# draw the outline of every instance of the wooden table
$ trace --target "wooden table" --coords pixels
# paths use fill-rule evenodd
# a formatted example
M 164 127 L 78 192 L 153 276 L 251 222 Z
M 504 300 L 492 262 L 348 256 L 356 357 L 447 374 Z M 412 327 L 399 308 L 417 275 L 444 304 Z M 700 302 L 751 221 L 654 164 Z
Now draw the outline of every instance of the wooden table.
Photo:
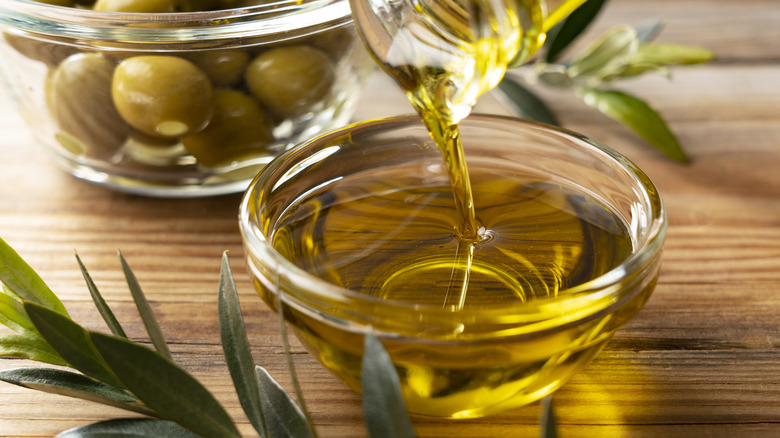
M 693 161 L 689 166 L 673 163 L 636 139 L 627 130 L 591 110 L 568 93 L 542 91 L 565 126 L 617 148 L 643 168 L 658 185 L 668 208 L 669 227 L 662 271 L 656 291 L 641 313 L 621 330 L 597 359 L 555 395 L 561 437 L 651 436 L 780 437 L 780 51 L 780 5 L 770 0 L 663 0 L 648 2 L 617 0 L 610 3 L 589 36 L 615 24 L 640 24 L 650 17 L 661 17 L 667 25 L 660 40 L 707 46 L 719 59 L 706 66 L 674 69 L 673 78 L 647 77 L 622 84 L 623 89 L 645 98 L 665 116 Z M 276 318 L 256 297 L 246 275 L 236 217 L 240 195 L 188 200 L 150 199 L 113 192 L 66 175 L 35 144 L 4 94 L 0 111 L 0 235 L 30 262 L 64 301 L 76 320 L 91 329 L 106 330 L 93 307 L 72 253 L 76 248 L 131 337 L 142 340 L 144 332 L 120 273 L 116 252 L 120 248 L 135 270 L 155 310 L 177 361 L 207 384 L 250 437 L 254 435 L 239 406 L 222 358 L 216 308 L 217 286 L 221 253 L 229 251 L 257 364 L 265 366 L 285 387 L 290 388 Z M 49 437 L 61 431 L 98 420 L 126 416 L 124 411 L 0 384 L 0 437 Z M 359 400 L 298 347 L 293 349 L 309 407 L 321 437 L 365 437 Z M 539 405 L 483 419 L 456 422 L 414 419 L 419 436 L 462 437 L 536 436 Z M 355 119 L 409 112 L 405 99 L 378 74 L 368 85 Z M 2 359 L 0 370 L 26 365 L 22 360 Z M 507 111 L 488 100 L 480 110 Z

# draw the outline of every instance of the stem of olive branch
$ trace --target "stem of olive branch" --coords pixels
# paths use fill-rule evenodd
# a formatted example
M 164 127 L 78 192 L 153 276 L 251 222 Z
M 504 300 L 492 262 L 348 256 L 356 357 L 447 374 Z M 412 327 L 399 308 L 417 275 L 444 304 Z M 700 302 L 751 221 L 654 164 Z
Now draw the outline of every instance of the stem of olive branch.
M 284 290 L 280 287 L 279 274 L 279 270 L 275 268 L 275 279 L 274 281 L 276 289 L 276 305 L 280 332 L 286 360 L 292 383 L 295 394 L 301 409 L 308 422 L 311 426 L 311 430 L 316 438 L 317 434 L 312 420 L 309 413 L 297 375 L 289 344 L 287 331 L 284 316 L 282 295 Z

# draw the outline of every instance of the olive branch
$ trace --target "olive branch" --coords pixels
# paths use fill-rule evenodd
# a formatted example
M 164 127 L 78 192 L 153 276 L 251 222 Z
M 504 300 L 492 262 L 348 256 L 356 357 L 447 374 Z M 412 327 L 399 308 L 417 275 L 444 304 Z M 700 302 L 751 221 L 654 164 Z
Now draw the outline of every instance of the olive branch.
M 560 124 L 554 114 L 540 97 L 533 92 L 529 85 L 571 90 L 587 105 L 622 124 L 671 159 L 684 163 L 689 161 L 681 145 L 660 114 L 641 98 L 612 87 L 615 82 L 649 73 L 671 76 L 670 67 L 704 63 L 713 59 L 713 52 L 700 47 L 654 42 L 664 26 L 657 19 L 637 28 L 626 25 L 620 25 L 609 29 L 567 61 L 559 61 L 566 50 L 585 30 L 597 16 L 607 0 L 588 0 L 548 32 L 548 36 L 539 58 L 530 65 L 509 73 L 498 86 L 499 96 L 522 117 L 554 125 Z

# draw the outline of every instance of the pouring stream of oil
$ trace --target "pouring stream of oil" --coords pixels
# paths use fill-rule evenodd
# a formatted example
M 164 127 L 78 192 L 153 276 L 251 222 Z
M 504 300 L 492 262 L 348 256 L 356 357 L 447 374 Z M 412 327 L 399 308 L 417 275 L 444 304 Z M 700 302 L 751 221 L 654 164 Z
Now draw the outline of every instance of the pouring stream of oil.
M 509 66 L 519 64 L 530 58 L 543 43 L 546 31 L 585 0 L 546 1 L 542 0 L 350 0 L 357 26 L 365 43 L 383 69 L 397 81 L 426 126 L 440 151 L 446 164 L 458 216 L 456 235 L 458 244 L 451 277 L 443 305 L 461 309 L 465 302 L 475 245 L 486 236 L 476 214 L 468 170 L 461 144 L 458 123 L 470 113 L 478 98 L 498 84 Z

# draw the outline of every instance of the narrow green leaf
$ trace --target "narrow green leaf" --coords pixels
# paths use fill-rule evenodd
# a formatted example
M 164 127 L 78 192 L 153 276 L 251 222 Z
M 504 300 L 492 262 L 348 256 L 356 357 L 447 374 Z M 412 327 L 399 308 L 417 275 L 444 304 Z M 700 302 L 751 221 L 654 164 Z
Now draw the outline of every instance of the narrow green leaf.
M 557 438 L 556 422 L 552 406 L 552 397 L 548 395 L 548 396 L 542 399 L 541 408 L 542 408 L 540 418 L 540 438 Z
M 240 437 L 234 423 L 224 409 L 209 391 L 193 377 L 166 357 L 159 353 L 124 338 L 90 331 L 90 338 L 110 368 L 126 387 L 148 407 L 158 413 L 160 417 L 173 421 L 194 432 L 210 437 Z
M 4 240 L 0 238 L 0 282 L 4 283 L 11 291 L 23 299 L 49 308 L 65 315 L 68 315 L 66 308 L 40 277 Z
M 308 411 L 298 377 L 294 361 L 291 352 L 285 318 L 284 317 L 284 306 L 282 298 L 284 290 L 280 285 L 280 277 L 278 269 L 274 278 L 277 293 L 275 295 L 276 310 L 278 315 L 279 328 L 286 360 L 291 382 L 300 406 L 300 410 L 310 425 L 312 422 L 309 416 Z M 316 437 L 316 431 L 312 428 L 312 432 Z
M 601 10 L 607 0 L 588 0 L 575 10 L 568 16 L 549 31 L 547 35 L 545 59 L 548 63 L 555 62 L 566 48 L 590 25 Z
M 82 327 L 66 316 L 45 307 L 32 303 L 26 302 L 24 306 L 27 313 L 38 331 L 46 342 L 65 360 L 74 368 L 89 376 L 98 380 L 117 387 L 123 387 L 106 365 L 90 340 L 88 332 Z
M 121 253 L 118 254 L 126 280 L 136 305 L 151 341 L 157 350 L 164 356 L 170 359 L 172 357 L 164 337 L 155 317 L 153 311 L 142 290 L 138 281 L 130 267 Z
M 578 92 L 586 104 L 598 110 L 609 117 L 627 126 L 653 146 L 669 157 L 679 162 L 688 163 L 688 159 L 675 136 L 669 129 L 661 116 L 644 101 L 628 94 L 614 90 L 583 89 Z
M 172 422 L 163 420 L 138 418 L 140 419 L 117 419 L 98 422 L 68 430 L 57 435 L 55 438 L 158 438 L 162 437 L 169 438 L 197 438 L 202 436 L 193 433 Z
M 21 297 L 12 290 L 5 284 L 3 282 L 2 287 L 3 294 L 7 295 L 15 299 L 20 302 L 24 299 Z
M 629 26 L 617 26 L 608 30 L 584 50 L 576 55 L 567 69 L 567 73 L 573 80 L 597 82 L 605 77 L 616 74 L 624 69 L 630 62 L 637 50 L 639 45 L 635 29 Z
M 504 77 L 498 86 L 498 90 L 505 96 L 508 103 L 511 104 L 517 115 L 523 118 L 549 124 L 559 125 L 553 113 L 539 97 L 516 81 L 508 77 Z
M 603 77 L 603 81 L 608 81 L 617 77 L 626 78 L 637 76 L 648 72 L 659 73 L 666 76 L 671 76 L 670 66 L 698 64 L 708 62 L 714 58 L 714 54 L 706 48 L 673 44 L 653 44 L 640 44 L 636 52 L 622 70 L 615 70 L 611 75 Z
M 374 438 L 402 438 L 415 436 L 411 421 L 407 413 L 401 392 L 398 376 L 389 356 L 378 338 L 370 333 L 365 336 L 361 378 L 363 398 L 363 407 L 370 436 Z
M 254 364 L 245 329 L 235 285 L 228 260 L 227 253 L 223 253 L 219 289 L 218 303 L 221 339 L 225 358 L 241 404 L 244 411 L 257 432 L 262 436 L 267 436 L 259 390 L 254 368 Z
M 658 74 L 670 78 L 671 76 L 671 72 L 669 68 L 664 66 L 648 63 L 643 64 L 632 61 L 633 62 L 628 63 L 622 71 L 617 71 L 612 75 L 604 77 L 602 82 L 608 82 L 613 80 L 616 78 L 629 78 L 648 73 Z
M 11 334 L 5 335 L 0 335 L 0 357 L 13 357 L 41 362 L 61 366 L 70 366 L 46 341 L 34 334 L 28 333 L 24 335 Z
M 698 64 L 711 61 L 714 57 L 714 53 L 705 48 L 694 46 L 675 44 L 648 43 L 650 44 L 640 44 L 632 62 L 639 64 L 652 64 L 661 66 Z
M 13 384 L 31 389 L 90 401 L 148 415 L 155 415 L 152 411 L 138 404 L 138 400 L 130 394 L 125 391 L 92 379 L 81 374 L 63 370 L 48 368 L 18 368 L 0 372 L 0 380 Z
M 35 331 L 35 328 L 24 310 L 22 303 L 13 296 L 5 294 L 0 294 L 0 324 L 2 324 L 18 333 L 23 333 L 27 331 Z
M 289 395 L 270 375 L 263 367 L 257 366 L 255 370 L 264 414 L 266 427 L 268 434 L 266 438 L 314 438 L 315 435 L 306 417 Z
M 655 39 L 659 35 L 663 28 L 663 23 L 658 19 L 653 19 L 648 22 L 636 28 L 637 33 L 637 37 L 640 43 L 648 43 Z
M 118 321 L 98 290 L 95 284 L 79 256 L 78 253 L 74 253 L 84 278 L 93 301 L 96 307 L 112 333 L 118 336 L 127 337 L 124 331 Z

